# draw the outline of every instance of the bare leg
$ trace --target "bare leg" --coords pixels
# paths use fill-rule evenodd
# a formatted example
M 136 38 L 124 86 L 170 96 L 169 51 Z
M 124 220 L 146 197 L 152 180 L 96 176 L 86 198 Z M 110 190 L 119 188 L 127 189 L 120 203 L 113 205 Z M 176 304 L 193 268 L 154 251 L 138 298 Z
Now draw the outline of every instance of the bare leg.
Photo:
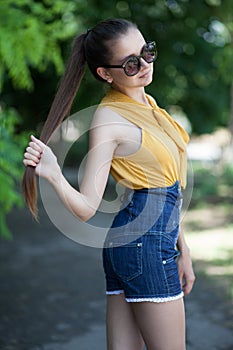
M 125 300 L 125 296 L 123 293 L 118 295 L 113 295 L 107 296 L 107 350 L 142 350 L 144 346 L 144 343 L 139 330 L 131 307 Z
M 178 299 L 178 300 L 161 303 L 145 302 L 131 303 L 131 306 L 134 312 L 136 320 L 148 350 L 185 350 L 185 320 L 183 299 Z

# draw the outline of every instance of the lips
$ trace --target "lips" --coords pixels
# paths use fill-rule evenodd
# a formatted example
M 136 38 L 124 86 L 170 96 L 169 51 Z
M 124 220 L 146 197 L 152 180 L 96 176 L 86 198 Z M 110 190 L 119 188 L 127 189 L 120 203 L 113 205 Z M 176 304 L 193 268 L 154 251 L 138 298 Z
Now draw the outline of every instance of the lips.
M 150 71 L 147 71 L 143 73 L 139 78 L 143 78 L 148 76 L 150 73 Z

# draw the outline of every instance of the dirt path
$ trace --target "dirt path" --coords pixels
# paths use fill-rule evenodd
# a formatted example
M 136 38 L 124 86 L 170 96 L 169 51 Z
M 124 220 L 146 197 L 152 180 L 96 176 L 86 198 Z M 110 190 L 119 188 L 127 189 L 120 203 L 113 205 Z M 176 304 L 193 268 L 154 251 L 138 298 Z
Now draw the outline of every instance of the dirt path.
M 35 224 L 26 210 L 15 210 L 8 218 L 9 225 L 14 235 L 13 242 L 0 241 L 0 350 L 105 350 L 105 307 L 104 280 L 101 261 L 101 250 L 80 245 L 70 240 L 63 235 L 51 224 L 43 210 L 41 212 L 41 224 Z M 229 350 L 233 348 L 232 318 L 229 299 L 226 298 L 226 289 L 213 278 L 206 277 L 201 270 L 205 261 L 199 257 L 196 262 L 198 278 L 192 295 L 186 299 L 187 325 L 187 350 Z M 197 244 L 197 240 L 189 235 L 193 246 Z

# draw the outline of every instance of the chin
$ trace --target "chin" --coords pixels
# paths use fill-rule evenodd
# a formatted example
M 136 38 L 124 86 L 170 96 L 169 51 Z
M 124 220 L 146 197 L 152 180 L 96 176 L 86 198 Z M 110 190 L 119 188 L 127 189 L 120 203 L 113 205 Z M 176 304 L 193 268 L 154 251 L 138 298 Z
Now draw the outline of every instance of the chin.
M 145 86 L 143 87 L 150 85 L 152 83 L 153 79 L 151 76 L 146 79 L 143 79 L 141 82 L 141 86 Z
M 149 84 L 153 81 L 153 72 L 151 72 L 147 74 L 146 75 L 141 77 L 140 79 L 139 77 L 139 81 L 141 82 L 141 84 L 145 86 Z

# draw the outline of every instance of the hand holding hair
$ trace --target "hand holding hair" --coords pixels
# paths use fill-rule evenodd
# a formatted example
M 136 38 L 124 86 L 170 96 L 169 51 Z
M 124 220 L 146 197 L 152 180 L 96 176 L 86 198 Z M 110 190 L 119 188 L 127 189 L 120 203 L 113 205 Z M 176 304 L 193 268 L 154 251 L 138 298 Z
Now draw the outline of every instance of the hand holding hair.
M 57 158 L 56 157 L 50 148 L 41 141 L 35 137 L 36 136 L 31 135 L 31 141 L 26 149 L 23 162 L 25 166 L 31 166 L 35 168 L 35 173 L 40 176 L 47 179 L 47 180 L 51 180 L 54 176 L 61 172 L 60 168 L 57 162 Z

